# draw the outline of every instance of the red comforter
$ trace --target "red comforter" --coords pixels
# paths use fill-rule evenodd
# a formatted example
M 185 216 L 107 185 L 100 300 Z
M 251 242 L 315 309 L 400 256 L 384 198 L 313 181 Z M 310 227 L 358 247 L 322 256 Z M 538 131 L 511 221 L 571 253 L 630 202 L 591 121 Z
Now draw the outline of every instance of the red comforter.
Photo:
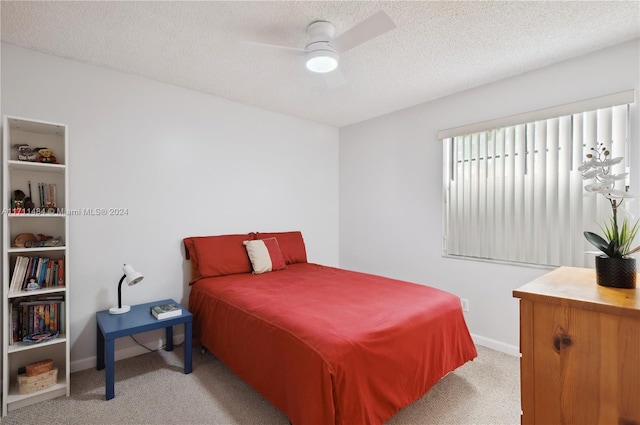
M 201 279 L 191 287 L 189 307 L 194 316 L 194 333 L 200 342 L 231 369 L 285 413 L 293 425 L 348 424 L 380 424 L 423 395 L 442 377 L 477 355 L 465 322 L 458 297 L 434 288 L 371 275 L 307 263 L 289 265 L 287 270 L 256 275 L 243 274 Z

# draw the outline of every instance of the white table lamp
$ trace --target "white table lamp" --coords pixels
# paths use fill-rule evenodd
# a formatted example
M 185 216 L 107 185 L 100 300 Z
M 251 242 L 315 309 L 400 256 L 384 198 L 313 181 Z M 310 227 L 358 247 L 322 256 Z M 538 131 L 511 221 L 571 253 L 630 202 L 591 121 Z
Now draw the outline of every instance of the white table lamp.
M 121 296 L 121 287 L 124 280 L 130 286 L 134 285 L 140 282 L 144 277 L 141 273 L 135 271 L 131 265 L 125 264 L 123 267 L 123 275 L 119 282 L 118 289 L 118 306 L 110 308 L 109 311 L 110 314 L 122 314 L 130 311 L 131 307 L 128 305 L 122 305 Z

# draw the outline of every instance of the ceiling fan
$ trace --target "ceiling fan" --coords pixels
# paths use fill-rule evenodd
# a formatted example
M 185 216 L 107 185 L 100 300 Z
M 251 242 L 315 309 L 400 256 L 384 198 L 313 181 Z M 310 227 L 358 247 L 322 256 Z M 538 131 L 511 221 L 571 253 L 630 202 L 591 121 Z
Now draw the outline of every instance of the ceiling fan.
M 347 51 L 383 34 L 395 28 L 395 23 L 384 11 L 380 10 L 366 19 L 335 38 L 335 27 L 328 21 L 313 21 L 307 28 L 309 40 L 304 49 L 270 44 L 250 42 L 252 44 L 276 49 L 304 56 L 307 69 L 313 72 L 323 74 L 329 87 L 337 87 L 347 82 L 339 69 L 340 55 Z

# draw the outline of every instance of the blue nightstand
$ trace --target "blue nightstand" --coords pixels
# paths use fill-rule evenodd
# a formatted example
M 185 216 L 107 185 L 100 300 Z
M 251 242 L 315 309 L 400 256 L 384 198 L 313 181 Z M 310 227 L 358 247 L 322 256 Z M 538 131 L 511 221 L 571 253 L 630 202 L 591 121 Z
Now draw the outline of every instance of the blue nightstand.
M 155 318 L 150 312 L 150 306 L 174 302 L 171 298 L 133 306 L 127 314 L 111 315 L 107 309 L 96 313 L 97 331 L 97 370 L 106 369 L 106 400 L 114 398 L 114 374 L 115 370 L 114 363 L 114 342 L 116 338 L 163 328 L 166 330 L 166 351 L 171 351 L 173 347 L 173 325 L 185 324 L 184 359 L 184 373 L 189 374 L 192 370 L 192 314 L 182 306 L 182 315 L 160 320 Z

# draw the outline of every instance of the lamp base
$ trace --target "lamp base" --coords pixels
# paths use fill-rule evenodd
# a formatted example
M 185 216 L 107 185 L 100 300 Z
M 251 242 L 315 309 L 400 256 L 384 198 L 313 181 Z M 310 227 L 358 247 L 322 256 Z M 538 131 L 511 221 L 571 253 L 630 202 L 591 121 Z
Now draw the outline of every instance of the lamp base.
M 129 312 L 131 309 L 131 307 L 127 305 L 123 305 L 122 307 L 113 307 L 109 309 L 109 313 L 112 314 L 121 314 Z

